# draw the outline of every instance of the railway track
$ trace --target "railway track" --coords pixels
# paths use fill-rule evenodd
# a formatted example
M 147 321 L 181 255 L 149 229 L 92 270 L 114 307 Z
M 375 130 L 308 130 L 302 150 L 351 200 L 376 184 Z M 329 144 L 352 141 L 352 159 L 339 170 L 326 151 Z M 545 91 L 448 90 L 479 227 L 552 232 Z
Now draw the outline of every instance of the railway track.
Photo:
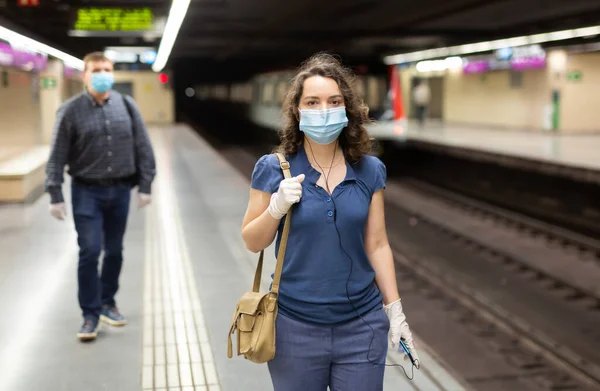
M 568 175 L 560 170 L 540 171 L 523 160 L 505 159 L 500 155 L 489 154 L 486 159 L 481 159 L 485 153 L 438 146 L 412 142 L 405 144 L 386 144 L 381 158 L 388 164 L 388 173 L 416 178 L 439 187 L 477 199 L 504 209 L 514 211 L 554 226 L 559 226 L 590 237 L 600 237 L 600 186 L 594 181 L 589 182 L 587 174 L 582 177 L 576 176 L 575 171 Z
M 391 179 L 386 196 L 388 231 L 397 264 L 398 279 L 412 327 L 453 369 L 467 380 L 474 389 L 486 391 L 517 390 L 521 391 L 556 390 L 588 391 L 600 389 L 600 315 L 597 292 L 571 284 L 558 274 L 540 267 L 540 262 L 523 253 L 519 256 L 503 247 L 503 241 L 511 237 L 531 247 L 543 248 L 557 257 L 572 263 L 571 271 L 587 267 L 598 267 L 600 258 L 598 242 L 563 229 L 522 216 L 416 181 L 401 182 L 401 187 Z M 238 148 L 220 148 L 223 154 L 238 170 L 249 177 L 256 159 L 269 150 L 257 145 L 250 150 Z M 504 232 L 505 236 L 493 246 L 484 231 L 455 229 L 456 221 L 465 219 L 477 220 Z M 448 216 L 434 216 L 441 208 L 452 211 L 458 218 L 447 220 Z M 413 197 L 405 197 L 409 187 Z M 404 188 L 402 195 L 397 191 Z
M 459 208 L 468 214 L 487 219 L 492 219 L 497 223 L 516 230 L 521 234 L 536 237 L 541 237 L 551 245 L 556 245 L 577 250 L 582 260 L 595 259 L 600 265 L 600 241 L 591 238 L 535 219 L 481 202 L 473 199 L 412 178 L 406 178 L 401 181 L 404 185 L 425 193 L 433 194 L 439 198 L 443 198 L 446 203 L 455 208 Z
M 394 247 L 394 256 L 397 263 L 399 281 L 412 329 L 428 342 L 468 383 L 473 389 L 485 391 L 517 390 L 521 391 L 562 390 L 582 391 L 587 390 L 596 390 L 595 380 L 588 380 L 586 373 L 581 376 L 570 368 L 565 368 L 562 361 L 557 362 L 546 356 L 531 337 L 531 332 L 515 326 L 515 322 L 506 320 L 512 318 L 478 295 L 463 284 L 446 276 L 421 258 L 407 256 Z M 426 312 L 426 319 L 419 317 L 417 312 Z M 435 324 L 435 330 L 431 327 L 431 323 Z
M 552 286 L 563 293 L 563 298 L 568 301 L 578 301 L 586 303 L 590 310 L 600 310 L 600 242 L 550 225 L 461 196 L 422 182 L 410 179 L 391 183 L 388 200 L 398 207 L 410 211 L 414 215 L 437 230 L 459 241 L 464 242 L 466 246 L 504 264 L 507 268 L 517 269 L 521 275 L 533 278 L 540 284 Z
M 495 353 L 510 361 L 518 357 L 516 378 L 535 379 L 539 390 L 580 389 L 600 389 L 600 361 L 597 352 L 600 345 L 600 314 L 594 297 L 584 306 L 582 297 L 572 298 L 573 289 L 547 276 L 539 282 L 539 272 L 535 271 L 531 279 L 532 261 L 521 268 L 517 261 L 507 262 L 514 267 L 507 267 L 503 260 L 510 255 L 500 254 L 498 248 L 486 248 L 484 240 L 477 239 L 486 234 L 479 226 L 477 231 L 460 231 L 466 224 L 458 221 L 460 214 L 466 220 L 475 218 L 458 208 L 454 217 L 436 215 L 435 202 L 447 209 L 446 198 L 431 200 L 436 197 L 421 190 L 410 195 L 410 185 L 401 182 L 389 184 L 387 198 L 389 215 L 390 241 L 396 253 L 395 259 L 416 279 L 438 291 L 439 300 L 453 300 L 457 311 L 468 311 L 467 319 L 476 323 L 474 334 L 486 339 L 493 346 L 502 346 Z M 516 223 L 496 229 L 521 232 Z M 481 203 L 476 219 L 489 219 Z M 493 367 L 488 374 L 478 374 L 477 380 L 492 379 Z M 424 321 L 417 330 L 422 332 L 433 327 Z M 468 368 L 457 368 L 459 373 L 468 372 Z M 444 350 L 443 346 L 432 344 L 435 349 Z M 504 219 L 509 218 L 494 211 Z M 551 251 L 559 251 L 565 249 L 555 248 Z M 401 193 L 398 187 L 405 187 Z M 528 254 L 522 254 L 522 261 Z M 448 351 L 443 357 L 453 353 Z M 523 241 L 531 240 L 524 236 Z

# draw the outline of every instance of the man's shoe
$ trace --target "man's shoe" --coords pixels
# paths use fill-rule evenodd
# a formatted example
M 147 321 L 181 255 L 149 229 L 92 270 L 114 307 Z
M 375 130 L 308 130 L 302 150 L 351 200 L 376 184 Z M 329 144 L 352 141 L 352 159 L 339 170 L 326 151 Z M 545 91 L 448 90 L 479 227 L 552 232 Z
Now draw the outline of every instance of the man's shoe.
M 100 325 L 99 319 L 97 317 L 90 315 L 84 316 L 84 322 L 79 331 L 77 335 L 78 338 L 83 341 L 87 341 L 95 339 L 97 336 Z
M 120 314 L 116 306 L 103 306 L 102 311 L 100 315 L 100 320 L 112 326 L 123 326 L 127 324 L 127 322 L 124 316 Z

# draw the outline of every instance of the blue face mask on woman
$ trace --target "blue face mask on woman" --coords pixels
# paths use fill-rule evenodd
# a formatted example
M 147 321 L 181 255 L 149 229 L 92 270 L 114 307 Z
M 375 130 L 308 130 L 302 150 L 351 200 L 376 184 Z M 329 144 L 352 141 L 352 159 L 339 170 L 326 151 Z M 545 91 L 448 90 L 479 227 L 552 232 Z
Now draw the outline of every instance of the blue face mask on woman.
M 114 76 L 112 72 L 106 72 L 96 72 L 91 75 L 91 86 L 96 92 L 103 93 L 111 89 L 114 83 Z
M 300 121 L 299 126 L 300 130 L 306 134 L 310 139 L 319 144 L 329 144 L 336 140 L 343 130 L 348 124 L 345 107 L 336 107 L 336 108 L 316 110 L 305 109 L 300 111 Z

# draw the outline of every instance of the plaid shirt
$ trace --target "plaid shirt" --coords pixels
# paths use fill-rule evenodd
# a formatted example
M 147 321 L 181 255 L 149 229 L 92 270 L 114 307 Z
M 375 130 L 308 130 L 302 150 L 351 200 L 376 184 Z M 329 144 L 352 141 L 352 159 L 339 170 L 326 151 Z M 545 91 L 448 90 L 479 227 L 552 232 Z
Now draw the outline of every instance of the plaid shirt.
M 81 93 L 64 102 L 58 110 L 49 158 L 46 169 L 45 189 L 50 195 L 52 203 L 63 202 L 62 185 L 65 164 L 69 166 L 68 174 L 72 177 L 79 177 L 83 179 L 109 179 L 130 177 L 137 173 L 139 177 L 139 192 L 149 194 L 156 171 L 153 150 L 143 120 L 133 99 L 112 90 L 102 106 L 86 91 Z M 127 109 L 125 98 L 131 109 L 131 117 Z

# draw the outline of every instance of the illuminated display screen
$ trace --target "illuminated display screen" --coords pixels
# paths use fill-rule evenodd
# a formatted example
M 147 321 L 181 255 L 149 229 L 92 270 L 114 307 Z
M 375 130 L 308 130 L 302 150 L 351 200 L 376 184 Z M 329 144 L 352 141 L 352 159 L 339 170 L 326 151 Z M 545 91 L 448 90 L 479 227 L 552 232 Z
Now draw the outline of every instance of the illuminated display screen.
M 150 30 L 153 26 L 153 14 L 151 8 L 139 8 L 135 9 L 129 8 L 100 8 L 95 7 L 91 8 L 80 8 L 77 12 L 77 17 L 74 28 L 75 30 L 92 31 L 129 31 Z

